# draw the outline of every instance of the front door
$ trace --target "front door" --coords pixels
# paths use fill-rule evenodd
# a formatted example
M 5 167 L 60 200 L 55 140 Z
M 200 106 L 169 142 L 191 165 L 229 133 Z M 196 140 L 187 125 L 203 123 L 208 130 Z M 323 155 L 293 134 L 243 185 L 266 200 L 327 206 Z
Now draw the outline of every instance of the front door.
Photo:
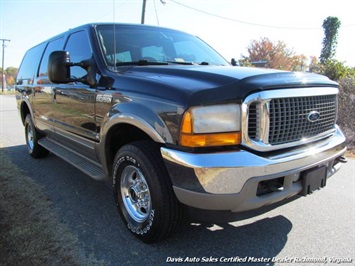
M 53 90 L 53 112 L 54 128 L 56 133 L 57 141 L 64 143 L 68 148 L 81 153 L 87 157 L 96 160 L 94 149 L 94 144 L 97 138 L 97 133 L 95 119 L 95 101 L 96 89 L 80 82 L 74 82 L 67 84 L 56 84 Z M 71 61 L 76 63 L 92 57 L 92 51 L 86 31 L 79 31 L 71 34 L 64 49 L 69 52 Z M 80 78 L 88 73 L 80 67 L 75 66 L 70 69 L 72 78 Z

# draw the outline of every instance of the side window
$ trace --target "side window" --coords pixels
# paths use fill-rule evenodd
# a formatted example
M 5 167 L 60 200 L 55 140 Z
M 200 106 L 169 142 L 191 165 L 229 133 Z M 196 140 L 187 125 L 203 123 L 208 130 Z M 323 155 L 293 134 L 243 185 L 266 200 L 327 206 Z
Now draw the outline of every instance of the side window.
M 29 50 L 25 55 L 20 66 L 19 71 L 17 76 L 17 80 L 16 84 L 19 85 L 29 85 L 33 84 L 33 80 L 36 75 L 38 70 L 38 66 L 40 61 L 46 44 L 44 43 L 43 43 Z
M 39 72 L 39 76 L 47 76 L 48 63 L 49 55 L 54 51 L 63 49 L 63 38 L 59 38 L 48 43 L 48 44 L 42 59 Z
M 90 58 L 92 55 L 92 50 L 89 41 L 88 37 L 85 31 L 81 31 L 79 32 L 73 33 L 69 38 L 69 39 L 66 45 L 65 50 L 69 52 L 71 62 L 77 63 Z M 80 78 L 85 75 L 86 75 L 86 71 L 80 67 L 76 66 L 72 67 L 71 68 L 71 74 L 72 78 Z

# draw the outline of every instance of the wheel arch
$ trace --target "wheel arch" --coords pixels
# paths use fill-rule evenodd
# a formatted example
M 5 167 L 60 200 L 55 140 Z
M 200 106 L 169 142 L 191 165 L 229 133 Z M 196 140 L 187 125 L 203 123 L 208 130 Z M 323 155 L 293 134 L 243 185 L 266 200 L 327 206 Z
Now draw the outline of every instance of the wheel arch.
M 30 114 L 33 118 L 33 114 L 31 108 L 30 108 L 28 103 L 26 101 L 22 101 L 20 107 L 20 115 L 22 124 L 25 125 L 25 120 L 27 115 Z
M 162 145 L 166 142 L 157 131 L 149 124 L 141 118 L 131 114 L 121 114 L 116 117 L 111 119 L 106 123 L 101 131 L 102 138 L 100 143 L 98 143 L 98 157 L 99 157 L 105 172 L 109 177 L 112 173 L 112 166 L 114 158 L 118 150 L 124 145 L 134 141 L 145 140 L 149 140 L 153 142 L 159 143 Z

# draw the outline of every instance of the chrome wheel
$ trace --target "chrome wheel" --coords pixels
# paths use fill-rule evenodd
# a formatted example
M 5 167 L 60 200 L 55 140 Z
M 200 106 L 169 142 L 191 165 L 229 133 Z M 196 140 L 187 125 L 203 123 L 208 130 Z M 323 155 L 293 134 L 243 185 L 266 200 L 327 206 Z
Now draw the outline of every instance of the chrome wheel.
M 123 169 L 120 187 L 121 191 L 122 200 L 127 211 L 131 218 L 138 222 L 143 222 L 147 220 L 150 214 L 152 206 L 150 193 L 148 185 L 146 180 L 142 172 L 137 167 L 132 165 L 129 165 Z
M 175 196 L 172 185 L 160 153 L 160 145 L 148 140 L 137 141 L 124 145 L 118 150 L 114 159 L 113 168 L 113 191 L 118 210 L 128 230 L 138 238 L 146 243 L 151 243 L 159 241 L 173 234 L 184 221 L 185 213 L 185 207 L 179 202 Z
M 28 151 L 30 155 L 34 158 L 42 158 L 48 155 L 48 150 L 47 150 L 43 147 L 39 145 L 38 141 L 41 136 L 39 132 L 35 127 L 30 114 L 27 114 L 27 115 L 24 122 L 25 128 L 25 138 Z
M 27 144 L 30 150 L 32 151 L 34 147 L 34 136 L 33 129 L 32 125 L 28 124 L 30 125 L 27 125 Z

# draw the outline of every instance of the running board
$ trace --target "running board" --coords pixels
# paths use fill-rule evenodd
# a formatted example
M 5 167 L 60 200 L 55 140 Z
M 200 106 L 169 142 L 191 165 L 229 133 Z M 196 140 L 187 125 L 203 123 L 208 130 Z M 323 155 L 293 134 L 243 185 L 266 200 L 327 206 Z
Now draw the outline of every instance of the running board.
M 105 176 L 104 172 L 101 167 L 97 164 L 87 159 L 75 152 L 70 150 L 54 141 L 46 138 L 42 138 L 38 141 L 39 145 L 40 145 L 59 157 L 77 168 L 96 180 L 104 180 Z

